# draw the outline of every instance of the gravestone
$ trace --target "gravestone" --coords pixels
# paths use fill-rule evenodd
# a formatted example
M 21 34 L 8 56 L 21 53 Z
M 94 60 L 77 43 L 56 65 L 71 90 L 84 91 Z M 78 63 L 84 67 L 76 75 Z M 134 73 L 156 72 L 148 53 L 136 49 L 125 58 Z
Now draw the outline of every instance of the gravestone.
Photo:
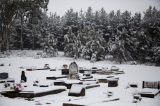
M 68 96 L 78 96 L 76 97 L 81 96 L 85 96 L 85 89 L 82 85 L 74 84 L 73 84 L 68 94 Z
M 119 68 L 115 66 L 112 66 L 111 69 L 111 71 L 119 71 Z
M 91 76 L 92 72 L 93 71 L 84 71 L 84 74 L 82 75 Z
M 69 73 L 69 69 L 62 69 L 62 73 L 60 74 L 64 75 L 68 75 Z
M 108 79 L 108 87 L 117 87 L 118 85 L 118 79 Z
M 8 77 L 8 73 L 3 72 L 5 73 L 0 73 L 0 79 L 7 79 Z
M 142 84 L 142 88 L 149 88 L 160 89 L 160 84 L 159 86 L 160 82 L 158 81 L 143 81 Z
M 78 64 L 77 66 L 76 62 L 72 62 L 69 67 L 69 79 L 79 80 L 77 79 L 79 79 L 78 68 Z

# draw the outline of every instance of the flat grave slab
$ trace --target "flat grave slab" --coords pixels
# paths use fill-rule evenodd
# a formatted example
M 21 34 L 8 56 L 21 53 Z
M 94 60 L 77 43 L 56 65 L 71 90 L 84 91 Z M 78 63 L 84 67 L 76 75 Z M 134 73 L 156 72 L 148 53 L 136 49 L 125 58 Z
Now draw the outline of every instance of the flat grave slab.
M 66 90 L 66 88 L 62 86 L 52 86 L 50 87 L 25 87 L 22 91 L 18 92 L 13 90 L 10 90 L 2 91 L 1 94 L 7 97 L 13 98 L 16 97 L 31 98 L 43 96 L 52 94 L 56 94 L 62 92 Z

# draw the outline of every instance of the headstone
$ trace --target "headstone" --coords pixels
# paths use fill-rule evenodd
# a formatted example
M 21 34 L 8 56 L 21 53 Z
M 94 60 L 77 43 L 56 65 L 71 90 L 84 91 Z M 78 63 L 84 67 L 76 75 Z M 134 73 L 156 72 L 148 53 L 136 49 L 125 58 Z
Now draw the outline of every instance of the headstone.
M 142 87 L 145 88 L 151 88 L 160 89 L 159 81 L 143 81 L 143 83 Z
M 142 100 L 142 99 L 141 95 L 135 94 L 137 95 L 133 95 L 133 101 L 131 102 L 136 103 L 137 103 Z
M 0 63 L 0 66 L 4 66 L 3 62 L 1 65 Z
M 91 71 L 92 69 L 92 74 L 95 74 L 98 70 L 98 68 L 96 67 L 92 67 Z
M 139 85 L 135 83 L 132 83 L 128 85 L 133 88 L 137 88 L 138 86 Z
M 84 74 L 82 75 L 91 76 L 92 72 L 93 71 L 84 71 Z
M 118 85 L 118 79 L 109 79 L 108 82 L 108 87 L 117 87 Z
M 85 88 L 81 85 L 79 85 L 73 84 L 68 94 L 68 96 L 85 96 Z
M 69 73 L 69 69 L 62 69 L 62 75 L 68 75 Z
M 65 63 L 63 66 L 64 69 L 67 69 L 68 67 L 67 63 L 66 65 Z
M 77 79 L 79 79 L 78 68 L 78 64 L 77 66 L 76 62 L 72 62 L 69 67 L 69 79 L 79 80 Z
M 3 72 L 5 73 L 0 73 L 0 79 L 7 79 L 8 77 L 8 73 Z
M 115 66 L 112 66 L 111 69 L 111 71 L 119 71 L 119 68 Z
M 50 69 L 49 64 L 45 64 L 44 67 L 44 69 Z

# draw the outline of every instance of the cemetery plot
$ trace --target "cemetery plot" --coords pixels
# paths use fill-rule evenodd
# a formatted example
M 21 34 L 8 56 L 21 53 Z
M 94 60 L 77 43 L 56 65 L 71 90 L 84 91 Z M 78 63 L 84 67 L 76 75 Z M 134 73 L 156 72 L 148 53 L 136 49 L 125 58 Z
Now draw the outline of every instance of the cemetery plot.
M 23 89 L 23 90 L 19 92 L 12 90 L 2 91 L 1 94 L 7 97 L 11 97 L 12 98 L 16 97 L 31 98 L 43 96 L 52 94 L 56 94 L 64 91 L 67 89 L 64 87 L 62 87 L 58 86 L 60 87 L 52 86 L 50 87 L 27 87 Z
M 160 81 L 143 81 L 142 84 L 142 88 L 143 88 L 139 93 L 142 97 L 146 97 L 153 98 L 160 93 Z
M 119 105 L 123 105 L 123 104 L 128 106 L 138 104 L 138 103 L 143 106 L 146 102 L 144 101 L 156 101 L 159 97 L 159 88 L 158 90 L 159 84 L 159 76 L 156 81 L 152 81 L 151 77 L 152 73 L 148 73 L 151 71 L 146 71 L 148 67 L 143 71 L 140 70 L 141 66 L 137 66 L 139 68 L 135 68 L 136 66 L 128 66 L 132 68 L 129 68 L 124 65 L 118 65 L 111 70 L 112 64 L 105 65 L 102 61 L 102 68 L 94 68 L 95 67 L 101 67 L 101 64 L 95 64 L 94 62 L 94 67 L 91 62 L 89 66 L 87 62 L 86 66 L 85 66 L 85 62 L 77 61 L 76 63 L 68 60 L 64 62 L 68 64 L 71 63 L 68 68 L 65 66 L 62 68 L 63 63 L 62 60 L 57 60 L 51 59 L 49 62 L 47 58 L 47 61 L 39 61 L 40 65 L 38 64 L 26 64 L 29 66 L 36 66 L 30 69 L 39 69 L 36 67 L 43 66 L 44 63 L 50 63 L 51 66 L 58 67 L 52 72 L 51 69 L 35 71 L 25 71 L 27 79 L 27 83 L 20 83 L 23 85 L 23 89 L 19 91 L 12 90 L 8 87 L 5 88 L 4 85 L 9 85 L 6 79 L 1 79 L 6 82 L 0 84 L 0 86 L 4 88 L 3 91 L 1 88 L 1 94 L 2 98 L 10 99 L 14 101 L 20 99 L 18 98 L 13 99 L 4 97 L 13 97 L 30 98 L 26 99 L 28 104 L 33 103 L 36 105 L 47 105 L 51 104 L 57 106 L 86 106 L 90 105 L 97 106 L 104 106 L 111 105 L 115 106 Z M 14 79 L 15 84 L 19 83 L 20 79 L 21 70 L 25 70 L 26 63 L 17 66 L 12 63 L 11 62 L 12 66 L 8 66 L 0 67 L 2 70 L 4 69 L 8 70 L 5 72 L 9 74 L 7 80 L 11 75 Z M 115 72 L 120 72 L 121 68 L 125 70 L 125 74 L 115 74 Z M 141 76 L 149 74 L 150 79 Z M 79 73 L 82 68 L 87 70 L 82 72 L 84 73 Z M 157 76 L 158 76 L 158 68 L 155 72 Z M 96 70 L 96 73 L 93 73 L 92 68 Z M 144 79 L 148 79 L 149 80 L 142 83 Z M 67 71 L 62 72 L 62 69 L 66 69 Z M 10 69 L 14 69 L 16 71 L 10 71 Z M 79 64 L 84 66 L 80 68 Z M 111 67 L 109 68 L 104 68 L 103 67 Z M 87 66 L 87 68 L 83 68 L 83 67 Z M 22 66 L 24 68 L 18 68 Z M 156 80 L 156 77 L 152 79 Z M 35 102 L 40 99 L 39 102 Z M 9 104 L 4 106 L 10 106 Z M 35 98 L 39 96 L 40 98 Z M 23 98 L 19 100 L 24 100 Z M 13 83 L 10 83 L 11 86 Z M 52 62 L 53 60 L 53 64 L 51 64 Z M 151 98 L 144 98 L 149 97 Z M 36 60 L 31 60 L 34 61 Z
M 47 77 L 45 78 L 48 80 L 54 80 L 63 78 L 67 78 L 69 76 L 65 75 L 59 75 L 59 76 Z
M 4 72 L 2 73 L 0 73 L 0 83 L 10 82 L 14 82 L 16 81 L 12 78 L 9 78 L 9 74 Z
M 142 90 L 138 93 L 143 97 L 153 98 L 160 93 L 160 90 L 154 89 L 150 89 L 146 88 Z

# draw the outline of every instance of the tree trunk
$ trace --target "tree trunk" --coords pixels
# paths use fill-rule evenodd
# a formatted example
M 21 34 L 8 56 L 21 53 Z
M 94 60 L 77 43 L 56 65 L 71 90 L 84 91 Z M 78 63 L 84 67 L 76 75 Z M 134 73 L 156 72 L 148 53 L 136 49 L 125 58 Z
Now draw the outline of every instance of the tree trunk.
M 32 48 L 34 51 L 35 47 L 35 43 L 34 40 L 35 42 L 34 30 L 35 32 L 34 27 L 34 25 L 32 25 Z
M 6 37 L 7 42 L 6 40 L 6 46 L 7 50 L 11 51 L 10 50 L 10 32 L 9 25 L 7 25 L 7 29 L 6 33 L 7 37 L 6 35 L 7 39 Z
M 20 40 L 21 44 L 21 50 L 23 50 L 23 16 L 21 14 L 21 42 Z
M 3 52 L 7 50 L 7 30 L 6 29 L 8 28 L 4 27 L 2 38 L 2 52 Z
M 0 43 L 1 48 L 1 52 L 4 52 L 5 50 L 5 43 L 4 36 L 4 32 L 2 32 L 1 36 L 0 40 L 1 38 L 1 45 Z
M 3 33 L 4 32 L 0 33 L 0 52 L 3 52 L 3 39 L 2 35 L 3 37 Z

